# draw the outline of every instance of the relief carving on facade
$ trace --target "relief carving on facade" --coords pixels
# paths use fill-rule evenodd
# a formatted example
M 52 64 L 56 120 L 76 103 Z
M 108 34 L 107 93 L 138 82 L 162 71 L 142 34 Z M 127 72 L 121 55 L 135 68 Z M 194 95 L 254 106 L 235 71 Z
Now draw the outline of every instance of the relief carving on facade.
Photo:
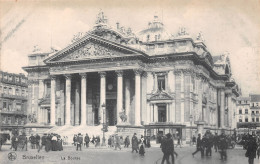
M 99 57 L 107 57 L 118 56 L 121 54 L 117 51 L 111 50 L 102 46 L 98 44 L 90 43 L 89 43 L 76 50 L 61 60 L 64 61 L 72 60 L 92 58 Z

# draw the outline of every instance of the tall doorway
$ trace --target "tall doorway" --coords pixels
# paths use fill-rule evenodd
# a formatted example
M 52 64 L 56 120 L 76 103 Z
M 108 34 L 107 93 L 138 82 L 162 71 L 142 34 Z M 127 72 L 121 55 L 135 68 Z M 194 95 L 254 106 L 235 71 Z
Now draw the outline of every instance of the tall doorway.
M 166 105 L 159 105 L 158 108 L 158 122 L 166 122 Z
M 106 102 L 106 118 L 108 125 L 109 126 L 113 126 L 117 124 L 116 111 L 116 103 L 117 105 L 116 99 L 107 99 Z

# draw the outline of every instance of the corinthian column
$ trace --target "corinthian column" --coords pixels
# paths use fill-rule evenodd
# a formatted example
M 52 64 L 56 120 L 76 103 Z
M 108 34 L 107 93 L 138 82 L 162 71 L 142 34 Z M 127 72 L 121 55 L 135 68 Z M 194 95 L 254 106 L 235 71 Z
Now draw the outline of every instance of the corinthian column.
M 66 105 L 65 120 L 65 125 L 70 125 L 71 123 L 70 124 L 71 118 L 71 114 L 70 112 L 71 108 L 70 110 L 71 106 L 71 75 L 65 75 L 66 81 Z
M 139 126 L 140 124 L 141 126 L 141 118 L 140 120 L 141 116 L 140 118 L 141 112 L 140 113 L 141 104 L 141 79 L 140 74 L 141 76 L 141 71 L 139 70 L 135 70 L 135 125 Z
M 131 80 L 127 79 L 125 81 L 125 110 L 127 117 L 127 121 L 129 124 L 130 120 L 130 81 Z
M 116 71 L 117 75 L 117 123 L 118 125 L 121 121 L 119 115 L 119 114 L 122 110 L 123 106 L 123 71 Z
M 224 89 L 221 89 L 220 92 L 221 101 L 220 99 L 221 103 L 220 110 L 220 127 L 223 128 L 225 127 L 224 123 L 225 113 L 225 96 Z
M 102 104 L 106 104 L 106 72 L 99 72 L 100 78 L 100 106 L 98 114 L 99 112 L 99 118 L 101 118 L 100 122 L 103 124 L 104 123 L 103 118 L 103 112 L 104 112 L 102 108 Z M 105 118 L 104 119 L 105 121 Z
M 81 124 L 82 126 L 86 125 L 87 118 L 86 113 L 87 109 L 86 108 L 86 102 L 87 86 L 87 75 L 85 72 L 84 74 L 80 74 L 81 76 Z
M 50 116 L 51 114 L 50 123 L 51 125 L 55 125 L 55 107 L 56 109 L 55 102 L 56 100 L 55 99 L 56 83 L 56 78 L 57 77 L 53 76 L 51 78 L 51 112 Z

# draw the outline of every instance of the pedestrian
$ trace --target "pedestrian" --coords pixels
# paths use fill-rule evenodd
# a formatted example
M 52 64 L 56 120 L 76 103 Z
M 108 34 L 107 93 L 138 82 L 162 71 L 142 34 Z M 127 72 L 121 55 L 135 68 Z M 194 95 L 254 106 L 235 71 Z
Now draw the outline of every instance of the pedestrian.
M 161 141 L 161 148 L 163 153 L 163 157 L 161 163 L 162 164 L 164 164 L 165 159 L 167 163 L 168 164 L 170 164 L 169 159 L 170 154 L 172 157 L 172 164 L 174 164 L 174 157 L 173 153 L 174 154 L 178 155 L 177 154 L 176 152 L 174 153 L 174 142 L 172 138 L 170 133 L 168 133 Z
M 100 145 L 100 137 L 98 136 L 96 136 L 95 141 L 96 145 L 95 143 L 95 147 L 101 146 Z
M 203 147 L 201 138 L 201 134 L 198 134 L 196 145 L 196 151 L 192 153 L 193 157 L 194 157 L 195 154 L 200 151 L 201 153 L 201 157 L 205 156 L 204 155 Z
M 141 145 L 139 150 L 139 154 L 142 156 L 144 156 L 145 152 L 144 145 L 144 139 L 143 135 L 141 135 L 140 144 Z
M 111 147 L 111 141 L 112 139 L 111 134 L 108 139 L 108 147 Z
M 87 149 L 89 146 L 90 139 L 87 133 L 86 134 L 86 135 L 84 139 L 86 147 Z
M 47 135 L 48 134 L 44 133 L 41 140 L 41 146 L 39 146 L 38 151 L 39 153 L 40 151 L 44 145 L 46 150 L 46 143 Z
M 81 133 L 78 133 L 76 141 L 77 148 L 76 146 L 76 150 L 77 152 L 79 147 L 81 152 L 81 149 L 82 151 L 81 147 L 83 143 L 83 135 L 82 137 Z
M 91 141 L 92 144 L 95 144 L 95 140 L 96 140 L 94 136 L 94 134 Z
M 48 136 L 47 135 L 46 140 L 45 151 L 48 152 L 52 149 L 51 146 L 51 136 L 49 133 Z
M 193 134 L 192 141 L 192 145 L 196 144 L 196 138 Z
M 257 143 L 256 142 L 255 138 L 251 135 L 249 135 L 247 149 L 245 156 L 249 158 L 248 159 L 249 164 L 254 164 L 254 158 L 256 158 Z
M 111 142 L 111 146 L 114 147 L 115 145 L 115 139 L 114 135 L 112 135 Z
M 131 141 L 132 145 L 132 154 L 135 150 L 137 154 L 138 152 L 138 148 L 139 150 L 138 143 L 138 137 L 137 139 L 136 134 L 135 132 L 132 138 L 132 143 Z
M 75 134 L 74 133 L 73 141 L 73 145 L 76 146 L 77 135 Z
M 57 151 L 58 149 L 58 147 L 57 144 L 58 146 L 57 142 L 57 138 L 56 134 L 53 134 L 51 139 L 51 143 L 52 151 Z
M 181 146 L 181 138 L 178 134 L 177 139 L 177 143 L 176 147 L 179 146 L 181 147 L 179 148 L 183 148 Z
M 222 132 L 220 136 L 219 137 L 218 144 L 218 148 L 221 158 L 221 160 L 227 160 L 227 152 L 228 144 L 227 139 L 224 133 L 224 130 L 222 130 Z
M 31 149 L 35 149 L 35 138 L 32 133 L 31 136 L 30 135 L 29 140 L 31 144 Z
M 218 150 L 218 136 L 216 132 L 213 139 L 213 141 L 215 152 L 219 151 Z
M 12 149 L 13 147 L 15 151 L 17 151 L 18 139 L 17 135 L 15 134 L 14 134 L 11 139 L 12 144 L 11 142 L 12 146 Z
M 63 140 L 62 140 L 60 135 L 58 135 L 57 138 L 58 150 L 61 151 L 63 150 Z
M 121 148 L 120 143 L 121 145 L 120 139 L 117 133 L 115 136 L 115 149 L 116 151 L 118 147 L 121 151 Z
M 130 140 L 128 135 L 125 139 L 125 146 L 124 147 L 128 148 L 129 144 L 130 146 Z
M 40 145 L 40 137 L 37 133 L 35 137 L 36 149 L 38 150 L 40 146 L 39 143 Z

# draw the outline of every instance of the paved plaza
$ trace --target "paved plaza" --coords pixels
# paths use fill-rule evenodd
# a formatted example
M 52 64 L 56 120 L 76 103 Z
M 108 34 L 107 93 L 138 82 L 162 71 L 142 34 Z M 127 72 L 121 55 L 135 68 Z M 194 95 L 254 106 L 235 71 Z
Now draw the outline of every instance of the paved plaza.
M 157 144 L 156 147 L 148 148 L 146 150 L 145 156 L 141 157 L 138 153 L 131 153 L 131 148 L 122 148 L 122 150 L 115 150 L 108 148 L 94 148 L 92 145 L 89 149 L 84 148 L 80 151 L 75 151 L 75 146 L 64 146 L 64 151 L 52 151 L 48 152 L 42 151 L 39 154 L 36 149 L 28 149 L 28 151 L 16 151 L 16 159 L 12 161 L 8 159 L 8 154 L 14 151 L 10 151 L 10 145 L 3 146 L 0 154 L 1 164 L 9 163 L 16 164 L 24 163 L 28 164 L 33 163 L 33 164 L 48 163 L 48 164 L 55 163 L 76 163 L 99 164 L 149 164 L 160 164 L 163 154 Z M 237 146 L 235 149 L 228 149 L 228 161 L 221 161 L 218 153 L 213 152 L 212 157 L 207 157 L 201 158 L 199 153 L 195 154 L 194 159 L 191 154 L 196 149 L 195 146 L 191 147 L 187 146 L 182 148 L 175 148 L 176 152 L 179 154 L 176 160 L 176 164 L 244 164 L 248 163 L 245 155 L 245 150 Z M 255 159 L 255 164 L 260 163 L 260 160 Z

